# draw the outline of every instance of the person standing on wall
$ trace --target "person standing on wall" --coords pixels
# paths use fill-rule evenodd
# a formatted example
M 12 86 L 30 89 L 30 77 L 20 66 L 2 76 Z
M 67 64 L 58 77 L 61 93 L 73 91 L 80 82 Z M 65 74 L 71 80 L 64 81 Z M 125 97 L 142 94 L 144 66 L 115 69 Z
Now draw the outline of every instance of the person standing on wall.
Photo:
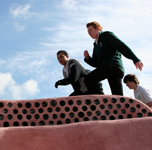
M 127 45 L 123 42 L 113 33 L 109 31 L 107 31 L 103 32 L 102 29 L 101 25 L 97 22 L 93 22 L 87 23 L 86 28 L 87 26 L 88 34 L 92 37 L 90 38 L 95 39 L 93 53 L 91 58 L 87 50 L 84 51 L 84 61 L 90 65 L 91 66 L 97 68 L 94 70 L 86 76 L 84 80 L 85 84 L 90 91 L 94 94 L 99 94 L 99 90 L 95 90 L 93 87 L 97 84 L 98 81 L 103 81 L 101 80 L 107 79 L 111 89 L 112 94 L 115 95 L 123 95 L 122 80 L 122 79 L 124 75 L 124 69 L 121 57 L 122 57 L 121 54 L 127 58 L 132 60 L 134 63 L 137 69 L 141 71 L 143 67 L 143 63 L 140 60 Z
M 90 71 L 84 68 L 78 60 L 74 59 L 69 59 L 69 57 L 68 53 L 64 50 L 61 50 L 57 52 L 57 58 L 60 64 L 63 65 L 63 73 L 64 79 L 59 80 L 55 83 L 55 87 L 58 88 L 59 85 L 67 85 L 71 84 L 74 90 L 69 96 L 84 95 L 93 94 L 89 92 L 85 84 L 84 85 L 84 80 L 85 76 L 87 76 Z M 94 88 L 100 88 L 100 94 L 104 94 L 103 91 L 102 87 L 102 83 L 100 82 L 98 82 L 97 87 Z

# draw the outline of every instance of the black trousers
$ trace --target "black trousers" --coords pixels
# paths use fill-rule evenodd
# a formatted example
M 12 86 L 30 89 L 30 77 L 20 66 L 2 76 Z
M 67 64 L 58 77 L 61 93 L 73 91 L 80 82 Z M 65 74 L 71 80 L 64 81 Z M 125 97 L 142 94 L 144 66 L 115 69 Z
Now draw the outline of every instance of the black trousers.
M 96 83 L 105 79 L 107 79 L 110 86 L 111 91 L 113 95 L 123 95 L 122 80 L 123 75 L 124 75 L 122 71 L 117 68 L 110 65 L 103 65 L 94 70 L 85 77 L 84 82 L 88 89 L 92 94 L 101 94 L 100 92 L 100 88 L 98 88 L 97 84 L 99 83 Z
M 78 90 L 73 92 L 68 96 L 73 96 L 84 95 L 88 95 L 89 94 L 88 91 L 84 93 L 82 91 Z

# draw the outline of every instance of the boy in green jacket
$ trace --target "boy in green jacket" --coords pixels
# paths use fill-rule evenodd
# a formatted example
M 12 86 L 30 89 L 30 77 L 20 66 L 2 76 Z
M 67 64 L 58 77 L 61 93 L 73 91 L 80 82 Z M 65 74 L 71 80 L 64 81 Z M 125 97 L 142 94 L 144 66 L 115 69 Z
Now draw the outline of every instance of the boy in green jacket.
M 101 80 L 107 79 L 111 89 L 112 94 L 115 95 L 123 95 L 122 80 L 122 79 L 124 75 L 124 69 L 121 57 L 122 57 L 121 54 L 123 54 L 126 58 L 131 59 L 134 63 L 137 69 L 142 70 L 143 64 L 140 60 L 126 44 L 119 39 L 111 32 L 107 31 L 103 32 L 102 29 L 101 25 L 97 22 L 94 21 L 87 24 L 86 26 L 88 30 L 88 34 L 94 39 L 95 39 L 93 52 L 92 59 L 89 55 L 88 51 L 86 49 L 84 52 L 85 62 L 92 66 L 96 68 L 96 69 L 92 71 L 89 75 L 87 75 L 84 81 L 88 89 L 89 90 L 94 94 L 100 94 L 98 90 L 93 87 L 96 86 L 96 85 L 98 81 L 103 81 Z

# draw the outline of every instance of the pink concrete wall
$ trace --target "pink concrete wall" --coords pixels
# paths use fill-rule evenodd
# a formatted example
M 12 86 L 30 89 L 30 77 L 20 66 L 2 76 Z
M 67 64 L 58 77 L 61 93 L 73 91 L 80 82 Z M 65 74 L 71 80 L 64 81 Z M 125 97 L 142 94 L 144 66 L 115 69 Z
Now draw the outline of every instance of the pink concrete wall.
M 151 150 L 152 134 L 152 110 L 148 106 L 137 100 L 127 97 L 112 95 L 87 95 L 85 96 L 65 97 L 41 99 L 29 100 L 0 100 L 0 150 L 95 150 L 140 150 Z
M 112 120 L 130 118 L 136 118 L 152 116 L 152 110 L 146 105 L 137 100 L 128 97 L 109 95 L 88 95 L 84 96 L 67 97 L 51 98 L 44 99 L 26 100 L 0 100 L 0 127 L 21 126 L 31 126 L 48 125 L 52 125 L 67 124 L 77 122 L 95 120 Z
M 82 122 L 65 125 L 44 126 L 40 126 L 30 127 L 32 126 L 24 127 L 11 127 L 7 128 L 1 127 L 0 130 L 0 149 L 3 150 L 152 150 L 152 118 L 150 117 L 144 117 L 142 118 L 124 119 L 120 120 L 116 120 L 96 121 Z

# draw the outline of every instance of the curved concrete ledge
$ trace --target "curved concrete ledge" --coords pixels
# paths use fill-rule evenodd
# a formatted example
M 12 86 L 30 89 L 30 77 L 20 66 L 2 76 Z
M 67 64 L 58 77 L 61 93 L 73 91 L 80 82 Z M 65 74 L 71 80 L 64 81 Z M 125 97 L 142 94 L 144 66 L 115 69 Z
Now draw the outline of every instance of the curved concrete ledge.
M 120 120 L 116 120 L 96 121 L 82 122 L 65 125 L 44 126 L 40 126 L 30 127 L 32 126 L 24 127 L 11 127 L 7 128 L 1 127 L 0 130 L 0 140 L 1 150 L 59 150 L 151 150 L 152 148 L 151 142 L 152 142 L 152 117 L 144 117 L 142 118 L 126 119 Z
M 84 96 L 67 97 L 51 98 L 44 99 L 26 100 L 0 100 L 0 127 L 23 126 L 32 126 L 53 125 L 57 125 L 73 123 L 85 121 L 98 120 L 115 120 L 119 119 L 148 117 L 152 116 L 152 110 L 146 105 L 138 100 L 127 97 L 114 95 L 86 95 Z

